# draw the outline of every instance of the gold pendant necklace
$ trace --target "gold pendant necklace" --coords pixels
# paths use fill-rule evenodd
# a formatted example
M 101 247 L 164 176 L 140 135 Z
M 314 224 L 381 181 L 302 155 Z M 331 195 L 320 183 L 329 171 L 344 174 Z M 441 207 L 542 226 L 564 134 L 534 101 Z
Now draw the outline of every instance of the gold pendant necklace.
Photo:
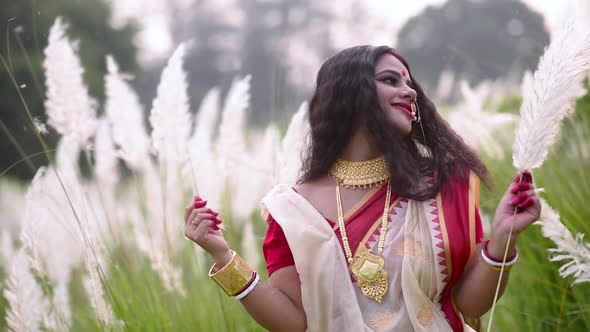
M 382 217 L 381 230 L 378 246 L 377 255 L 371 252 L 361 244 L 358 249 L 354 259 L 350 247 L 345 227 L 341 201 L 340 188 L 338 184 L 336 186 L 336 194 L 338 213 L 338 224 L 341 231 L 343 245 L 347 260 L 350 265 L 349 269 L 355 278 L 364 295 L 380 303 L 382 302 L 384 296 L 388 289 L 388 273 L 384 267 L 384 259 L 382 255 L 388 223 L 388 212 L 390 204 L 391 190 L 390 184 L 388 182 L 387 187 L 386 201 Z
M 329 172 L 331 176 L 335 178 L 336 181 L 346 187 L 361 188 L 370 188 L 374 186 L 377 186 L 387 181 L 390 177 L 390 173 L 386 162 L 383 155 L 379 157 L 371 160 L 355 162 L 338 159 L 332 166 Z

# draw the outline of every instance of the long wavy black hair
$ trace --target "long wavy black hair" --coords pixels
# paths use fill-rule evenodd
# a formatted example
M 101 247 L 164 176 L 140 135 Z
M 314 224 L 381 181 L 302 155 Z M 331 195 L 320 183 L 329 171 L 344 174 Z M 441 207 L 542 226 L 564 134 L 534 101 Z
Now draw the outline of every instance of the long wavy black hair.
M 318 72 L 315 90 L 309 104 L 310 139 L 303 157 L 303 163 L 298 183 L 312 181 L 328 174 L 330 168 L 340 155 L 359 126 L 365 125 L 383 154 L 390 170 L 392 190 L 401 196 L 417 200 L 423 200 L 434 197 L 449 180 L 456 176 L 466 179 L 468 169 L 472 170 L 483 180 L 486 185 L 490 184 L 488 171 L 485 165 L 473 150 L 467 146 L 440 115 L 415 78 L 411 74 L 411 70 L 406 60 L 391 47 L 365 45 L 345 49 L 327 60 Z M 413 87 L 417 94 L 417 101 L 420 111 L 423 134 L 419 123 L 413 122 L 411 133 L 403 137 L 395 132 L 388 123 L 379 102 L 374 77 L 374 69 L 378 60 L 385 54 L 391 54 L 401 61 L 409 71 Z M 434 175 L 434 181 L 430 184 L 424 185 L 423 179 L 425 174 Z M 427 147 L 427 153 L 420 152 L 420 145 Z

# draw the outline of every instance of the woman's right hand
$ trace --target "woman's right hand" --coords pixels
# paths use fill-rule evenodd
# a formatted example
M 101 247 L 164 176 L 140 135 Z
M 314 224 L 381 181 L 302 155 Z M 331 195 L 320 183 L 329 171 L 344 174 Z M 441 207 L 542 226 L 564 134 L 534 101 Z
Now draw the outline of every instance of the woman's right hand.
M 219 227 L 224 220 L 218 218 L 219 213 L 211 209 L 206 207 L 207 201 L 202 200 L 199 196 L 196 196 L 194 202 L 190 204 L 186 207 L 184 220 L 185 224 L 184 230 L 185 236 L 204 249 L 215 261 L 217 266 L 224 266 L 231 258 L 231 253 L 228 245 Z

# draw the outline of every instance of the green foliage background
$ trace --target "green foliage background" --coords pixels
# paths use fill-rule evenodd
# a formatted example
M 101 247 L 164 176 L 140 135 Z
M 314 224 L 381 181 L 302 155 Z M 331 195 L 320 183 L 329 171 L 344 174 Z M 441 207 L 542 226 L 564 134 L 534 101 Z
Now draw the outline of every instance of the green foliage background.
M 70 288 L 73 316 L 72 331 L 262 331 L 237 301 L 225 296 L 207 276 L 210 260 L 195 254 L 194 247 L 187 241 L 183 254 L 175 258 L 175 264 L 182 267 L 184 284 L 188 292 L 186 297 L 166 291 L 159 276 L 151 267 L 146 257 L 136 251 L 132 238 L 128 242 L 111 249 L 111 255 L 103 279 L 108 298 L 119 322 L 111 327 L 102 326 L 90 304 L 81 284 L 82 269 L 75 272 Z M 27 86 L 21 90 L 35 115 L 45 121 L 43 109 L 44 87 L 42 69 L 42 50 L 46 44 L 48 30 L 57 15 L 64 17 L 71 26 L 70 36 L 80 40 L 80 54 L 85 70 L 85 79 L 93 96 L 103 99 L 104 54 L 112 53 L 124 71 L 133 73 L 138 68 L 135 59 L 136 50 L 131 41 L 136 30 L 132 25 L 116 31 L 107 25 L 110 14 L 108 7 L 102 0 L 71 1 L 0 0 L 0 20 L 6 24 L 0 35 L 1 49 L 19 83 Z M 560 264 L 549 262 L 547 249 L 554 247 L 553 243 L 542 236 L 538 226 L 533 226 L 519 237 L 520 261 L 511 274 L 511 281 L 498 306 L 494 319 L 494 331 L 590 331 L 590 283 L 570 287 L 571 279 L 562 279 L 557 272 Z M 578 101 L 577 110 L 573 117 L 565 121 L 560 140 L 542 169 L 535 171 L 537 186 L 547 189 L 542 195 L 562 216 L 562 222 L 574 233 L 590 234 L 590 172 L 590 93 Z M 1 119 L 19 144 L 24 147 L 23 154 L 30 154 L 41 150 L 32 133 L 14 89 L 3 68 L 0 83 L 0 105 Z M 505 158 L 501 160 L 486 158 L 495 181 L 495 188 L 489 192 L 482 188 L 481 211 L 492 216 L 500 196 L 516 173 L 511 164 L 511 148 L 506 146 Z M 226 234 L 231 246 L 239 250 L 243 248 L 241 223 L 233 219 L 227 206 L 224 212 L 227 228 Z M 20 157 L 12 142 L 3 138 L 0 142 L 1 150 L 12 151 L 1 158 L 0 169 L 4 169 Z M 517 112 L 520 100 L 519 96 L 507 96 L 496 110 L 502 112 Z M 257 215 L 252 216 L 259 250 L 267 224 Z M 6 330 L 6 300 L 0 295 L 0 331 Z M 40 164 L 35 159 L 30 169 L 20 168 L 13 174 L 26 177 Z M 6 277 L 4 267 L 0 266 L 0 290 L 4 289 Z M 264 265 L 256 268 L 264 275 Z M 45 138 L 54 143 L 55 136 Z
M 97 98 L 101 105 L 104 98 L 104 74 L 106 70 L 105 56 L 110 53 L 116 58 L 123 72 L 136 73 L 138 66 L 136 59 L 137 49 L 133 41 L 137 30 L 135 26 L 128 25 L 120 29 L 115 29 L 110 26 L 111 8 L 104 0 L 85 0 L 81 1 L 65 0 L 0 0 L 0 20 L 3 24 L 0 35 L 0 46 L 1 54 L 7 62 L 33 115 L 45 123 L 46 119 L 43 103 L 45 96 L 45 80 L 42 64 L 44 58 L 43 51 L 47 44 L 49 29 L 58 16 L 70 25 L 67 36 L 79 42 L 79 52 L 84 71 L 84 80 L 88 87 L 91 95 Z M 19 98 L 4 66 L 0 69 L 0 151 L 3 155 L 0 159 L 0 172 L 4 170 L 16 161 L 26 156 L 43 151 L 35 136 Z M 9 175 L 30 179 L 45 159 L 37 157 L 25 164 L 29 167 L 16 167 L 11 170 Z M 50 147 L 54 147 L 58 137 L 54 134 L 45 138 Z

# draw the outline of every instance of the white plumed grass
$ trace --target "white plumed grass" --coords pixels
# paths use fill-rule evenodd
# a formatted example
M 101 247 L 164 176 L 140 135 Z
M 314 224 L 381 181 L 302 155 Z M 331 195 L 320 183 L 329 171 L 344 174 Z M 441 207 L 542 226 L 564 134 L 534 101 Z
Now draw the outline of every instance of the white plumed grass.
M 560 275 L 564 278 L 569 277 L 573 277 L 572 285 L 586 282 L 590 282 L 590 243 L 584 242 L 584 234 L 579 234 L 573 235 L 560 220 L 558 212 L 554 210 L 542 199 L 542 213 L 540 219 L 537 223 L 541 226 L 543 236 L 547 237 L 558 246 L 547 250 L 551 253 L 550 260 L 556 262 L 563 262 L 563 264 L 559 269 Z
M 198 110 L 195 122 L 193 134 L 190 140 L 191 148 L 202 145 L 210 145 L 212 140 L 213 132 L 217 126 L 220 110 L 219 112 L 220 104 L 220 89 L 216 87 L 209 90 L 203 99 Z
M 181 44 L 175 51 L 163 71 L 160 82 L 157 89 L 157 95 L 153 102 L 149 120 L 153 129 L 151 135 L 153 149 L 158 155 L 161 162 L 177 164 L 178 162 L 183 161 L 187 151 L 187 143 L 190 135 L 192 122 L 189 110 L 189 105 L 187 91 L 186 75 L 183 69 L 183 60 L 185 53 L 185 46 Z
M 113 58 L 109 56 L 107 59 L 107 65 L 108 73 L 105 79 L 105 87 L 106 99 L 105 112 L 112 125 L 112 131 L 113 139 L 118 148 L 117 155 L 132 169 L 136 171 L 141 171 L 145 163 L 149 162 L 150 139 L 147 133 L 144 121 L 144 112 L 137 95 L 126 81 L 130 78 L 119 72 L 118 66 Z
M 118 160 L 114 146 L 113 140 L 111 134 L 111 128 L 110 124 L 106 118 L 99 120 L 99 124 L 95 139 L 95 147 L 94 145 L 95 157 L 94 174 L 96 180 L 99 184 L 105 190 L 111 189 L 119 180 L 118 168 Z M 110 191 L 104 194 L 112 195 Z
M 73 136 L 82 146 L 86 147 L 96 128 L 96 102 L 89 94 L 82 78 L 83 70 L 77 54 L 77 46 L 68 40 L 65 34 L 66 27 L 61 18 L 57 18 L 51 28 L 49 34 L 49 42 L 44 52 L 45 56 L 43 64 L 45 70 L 47 91 L 45 106 L 48 119 L 48 124 L 54 128 L 63 136 Z
M 509 113 L 488 112 L 484 111 L 484 103 L 487 96 L 487 86 L 482 83 L 477 89 L 473 89 L 466 81 L 460 81 L 460 89 L 463 96 L 463 102 L 451 111 L 447 116 L 449 124 L 465 141 L 469 145 L 474 148 L 485 152 L 493 157 L 500 158 L 503 154 L 503 147 L 500 140 L 496 137 L 501 137 L 505 139 L 510 138 L 510 130 L 519 118 Z
M 302 155 L 307 144 L 310 129 L 307 114 L 308 106 L 307 102 L 303 102 L 300 106 L 298 110 L 293 116 L 288 127 L 286 134 L 281 143 L 279 157 L 279 174 L 278 183 L 294 185 L 297 181 L 302 164 Z
M 16 254 L 11 265 L 9 265 L 6 287 L 4 290 L 4 294 L 9 306 L 6 316 L 7 325 L 10 331 L 19 332 L 30 332 L 41 331 L 41 324 L 43 316 L 48 315 L 48 302 L 30 270 L 29 261 L 24 249 L 19 249 Z
M 97 248 L 93 252 L 87 248 L 86 252 L 85 263 L 87 273 L 83 279 L 83 285 L 91 305 L 102 324 L 104 329 L 108 329 L 114 322 L 114 315 L 110 304 L 106 299 L 101 276 L 104 271 L 105 265 Z
M 255 237 L 254 228 L 251 221 L 245 223 L 243 232 L 244 232 L 242 240 L 242 247 L 244 252 L 243 254 L 246 261 L 252 266 L 256 269 L 260 268 L 262 263 L 261 256 L 261 251 L 262 239 L 258 239 Z
M 190 156 L 189 163 L 185 164 L 183 174 L 186 179 L 191 179 L 191 188 L 193 192 L 207 198 L 209 206 L 215 210 L 221 210 L 221 196 L 224 188 L 223 184 L 224 180 L 223 174 L 217 169 L 218 159 L 213 147 L 213 135 L 216 129 L 219 120 L 220 106 L 220 90 L 217 88 L 212 88 L 205 96 L 200 105 L 195 121 L 194 130 L 189 143 L 189 152 Z
M 542 57 L 531 81 L 523 83 L 523 101 L 520 112 L 521 118 L 513 146 L 513 164 L 518 170 L 538 168 L 542 165 L 547 155 L 549 148 L 558 137 L 561 120 L 574 112 L 573 103 L 577 94 L 579 94 L 579 86 L 590 68 L 590 31 L 581 28 L 577 22 L 570 21 L 557 31 L 552 41 Z
M 228 174 L 230 167 L 240 162 L 239 158 L 244 153 L 246 145 L 244 140 L 245 132 L 246 111 L 249 105 L 250 99 L 250 83 L 251 77 L 248 75 L 241 79 L 235 78 L 225 99 L 215 152 L 217 153 L 220 159 L 223 174 Z

